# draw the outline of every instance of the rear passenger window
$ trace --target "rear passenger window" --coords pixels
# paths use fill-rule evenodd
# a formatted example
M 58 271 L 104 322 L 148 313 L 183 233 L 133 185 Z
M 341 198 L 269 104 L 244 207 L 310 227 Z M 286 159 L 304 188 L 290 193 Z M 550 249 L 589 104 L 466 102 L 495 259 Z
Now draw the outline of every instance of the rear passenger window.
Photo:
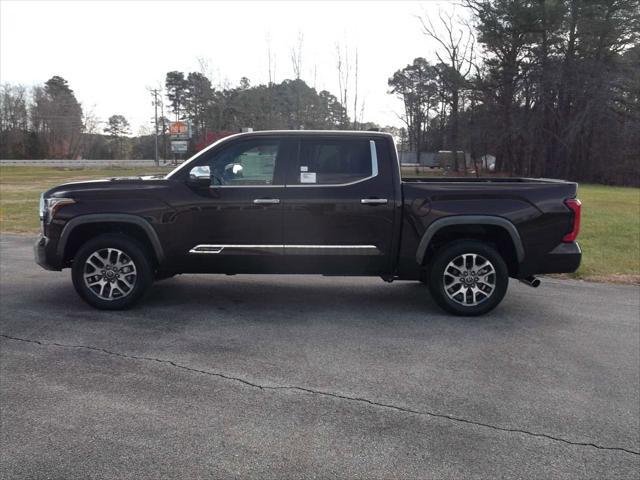
M 291 183 L 296 184 L 314 184 L 325 185 L 350 183 L 373 176 L 373 167 L 371 147 L 368 139 L 306 139 L 301 141 L 299 157 L 296 168 L 295 177 Z

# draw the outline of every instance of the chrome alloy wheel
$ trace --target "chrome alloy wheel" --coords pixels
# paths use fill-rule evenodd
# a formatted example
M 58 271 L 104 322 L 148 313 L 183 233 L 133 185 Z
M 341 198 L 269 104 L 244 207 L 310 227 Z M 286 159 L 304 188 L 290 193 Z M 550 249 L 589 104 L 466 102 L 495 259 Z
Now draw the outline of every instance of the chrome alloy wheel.
M 487 300 L 493 293 L 496 287 L 496 272 L 493 264 L 481 255 L 472 253 L 468 253 L 459 255 L 449 262 L 444 270 L 443 279 L 444 289 L 448 298 L 461 305 L 466 307 L 475 306 Z
M 120 250 L 113 248 L 103 248 L 92 253 L 86 260 L 83 271 L 85 284 L 95 295 L 101 299 L 109 301 L 115 300 L 128 296 L 133 290 L 137 280 L 137 272 L 135 264 L 127 254 Z

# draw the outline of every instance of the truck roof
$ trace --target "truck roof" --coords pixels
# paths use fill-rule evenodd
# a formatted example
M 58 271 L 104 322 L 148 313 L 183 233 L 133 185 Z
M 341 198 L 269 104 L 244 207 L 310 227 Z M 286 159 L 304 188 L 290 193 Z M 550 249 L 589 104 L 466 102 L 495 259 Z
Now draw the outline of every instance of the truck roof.
M 333 136 L 378 136 L 387 138 L 392 136 L 390 133 L 375 131 L 341 130 L 259 130 L 261 131 L 246 132 L 240 133 L 236 135 L 232 135 L 235 137 L 247 135 L 248 136 L 278 135 L 295 136 L 324 136 L 328 135 Z

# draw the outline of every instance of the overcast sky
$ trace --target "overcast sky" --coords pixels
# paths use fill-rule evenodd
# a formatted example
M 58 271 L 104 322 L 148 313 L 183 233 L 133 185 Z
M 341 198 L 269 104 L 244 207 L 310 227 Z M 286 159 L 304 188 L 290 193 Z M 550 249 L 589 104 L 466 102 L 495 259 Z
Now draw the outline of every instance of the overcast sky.
M 153 111 L 147 87 L 162 87 L 167 70 L 201 71 L 199 59 L 204 59 L 213 84 L 237 85 L 242 76 L 248 77 L 253 85 L 268 81 L 267 38 L 271 38 L 272 51 L 276 59 L 276 81 L 294 77 L 290 56 L 301 32 L 303 36 L 303 80 L 314 86 L 319 90 L 326 89 L 338 96 L 338 77 L 336 67 L 336 43 L 341 43 L 359 51 L 360 93 L 365 100 L 364 119 L 383 124 L 400 124 L 395 113 L 401 113 L 402 105 L 388 91 L 387 81 L 394 71 L 405 66 L 419 55 L 434 61 L 435 42 L 423 35 L 416 16 L 426 12 L 437 15 L 439 8 L 448 10 L 454 7 L 448 2 L 357 1 L 353 2 L 270 2 L 141 1 L 137 2 L 111 1 L 28 1 L 0 0 L 0 81 L 30 85 L 41 84 L 55 74 L 66 78 L 85 109 L 92 109 L 102 121 L 114 114 L 123 114 L 129 119 L 134 133 L 143 125 L 149 126 Z

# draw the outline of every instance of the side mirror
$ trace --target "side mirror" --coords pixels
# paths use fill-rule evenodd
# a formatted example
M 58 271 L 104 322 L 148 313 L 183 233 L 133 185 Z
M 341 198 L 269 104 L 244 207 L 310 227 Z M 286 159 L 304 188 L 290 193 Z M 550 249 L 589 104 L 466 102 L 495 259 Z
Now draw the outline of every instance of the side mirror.
M 209 184 L 211 180 L 210 167 L 205 165 L 206 166 L 197 166 L 191 169 L 189 175 L 189 182 L 195 184 Z

